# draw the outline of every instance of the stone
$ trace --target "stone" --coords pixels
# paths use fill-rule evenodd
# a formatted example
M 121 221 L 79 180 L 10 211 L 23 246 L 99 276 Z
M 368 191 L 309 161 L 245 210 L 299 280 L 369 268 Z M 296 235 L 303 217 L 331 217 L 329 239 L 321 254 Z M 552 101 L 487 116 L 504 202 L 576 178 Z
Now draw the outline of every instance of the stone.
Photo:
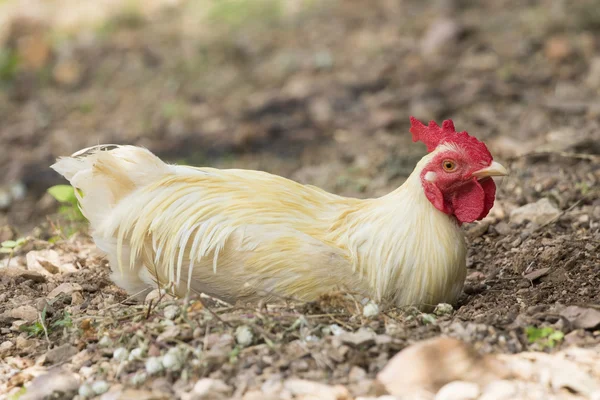
M 180 307 L 176 305 L 170 305 L 165 307 L 163 311 L 164 315 L 165 318 L 169 320 L 173 320 L 179 315 L 180 311 Z
M 377 316 L 379 313 L 379 307 L 376 303 L 370 302 L 364 306 L 363 311 L 363 316 L 369 318 Z
M 17 267 L 6 267 L 4 268 L 0 268 L 0 276 L 5 276 L 11 278 L 22 278 L 27 280 L 31 280 L 37 283 L 41 283 L 46 281 L 46 277 L 43 275 L 35 271 L 32 271 Z
M 252 331 L 248 326 L 244 325 L 238 327 L 235 332 L 236 341 L 239 345 L 244 346 L 248 346 L 252 343 L 253 339 L 253 335 Z
M 46 364 L 54 365 L 55 364 L 61 364 L 71 359 L 77 353 L 77 349 L 69 344 L 66 344 L 61 346 L 53 348 L 46 353 Z
M 341 333 L 338 337 L 341 341 L 343 343 L 349 346 L 357 348 L 364 346 L 370 346 L 375 344 L 375 339 L 376 335 L 373 331 L 363 328 L 362 328 L 355 332 L 347 332 Z
M 528 220 L 537 224 L 542 225 L 548 223 L 556 218 L 560 215 L 560 211 L 546 198 L 542 198 L 536 202 L 528 204 L 513 210 L 510 214 L 510 221 L 513 223 L 521 223 Z
M 31 251 L 27 253 L 26 260 L 27 270 L 34 271 L 46 276 L 50 276 L 59 272 L 60 272 L 61 259 L 58 253 L 53 250 L 42 250 L 38 251 Z
M 322 400 L 338 400 L 349 399 L 351 398 L 346 388 L 342 386 L 331 386 L 324 384 L 301 379 L 290 378 L 284 382 L 284 389 L 290 392 L 294 396 L 298 398 L 316 398 Z
M 449 304 L 445 303 L 439 303 L 434 309 L 433 313 L 438 316 L 449 315 L 454 311 L 453 306 Z
M 33 400 L 49 398 L 71 399 L 78 392 L 79 386 L 78 380 L 74 374 L 58 369 L 51 372 L 37 376 L 29 385 L 25 394 L 18 399 L 23 400 Z
M 29 322 L 35 322 L 38 318 L 38 312 L 36 308 L 32 306 L 28 305 L 24 305 L 15 308 L 6 312 L 5 314 L 7 317 L 19 320 L 23 320 Z
M 498 380 L 492 382 L 485 387 L 481 396 L 480 395 L 480 400 L 511 400 L 515 398 L 517 394 L 517 389 L 516 384 L 508 380 Z
M 594 308 L 583 307 L 577 306 L 569 306 L 560 312 L 560 315 L 568 319 L 571 323 L 575 329 L 584 329 L 591 330 L 600 327 L 600 311 Z
M 447 384 L 442 387 L 435 396 L 435 400 L 473 400 L 477 399 L 480 393 L 480 389 L 478 385 L 471 382 L 455 381 Z
M 509 371 L 505 364 L 493 356 L 480 354 L 471 346 L 459 340 L 445 337 L 439 337 L 419 342 L 401 351 L 393 357 L 377 376 L 377 380 L 390 394 L 400 396 L 407 392 L 424 391 L 435 393 L 443 386 L 454 381 L 461 381 L 477 383 L 483 385 L 495 379 L 500 379 L 508 376 Z
M 192 392 L 194 400 L 201 400 L 205 399 L 208 400 L 212 400 L 229 399 L 233 389 L 227 385 L 226 385 L 224 381 L 217 379 L 204 378 L 199 380 L 194 386 Z
M 55 298 L 62 294 L 71 295 L 75 292 L 79 292 L 83 291 L 82 286 L 77 283 L 65 282 L 58 286 L 46 296 L 50 299 Z

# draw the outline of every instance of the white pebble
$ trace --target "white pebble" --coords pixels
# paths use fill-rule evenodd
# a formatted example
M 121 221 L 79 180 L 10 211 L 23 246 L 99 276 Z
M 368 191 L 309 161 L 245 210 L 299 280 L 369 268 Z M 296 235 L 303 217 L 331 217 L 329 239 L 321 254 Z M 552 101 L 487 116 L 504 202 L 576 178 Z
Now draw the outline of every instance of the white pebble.
M 116 349 L 115 349 L 113 353 L 113 359 L 117 360 L 118 361 L 124 361 L 128 358 L 129 354 L 128 350 L 123 347 L 121 347 Z
M 78 394 L 83 398 L 90 398 L 95 396 L 95 392 L 89 384 L 84 384 L 79 387 Z
M 108 336 L 104 336 L 99 340 L 98 345 L 98 346 L 103 347 L 109 347 L 112 345 L 112 341 Z
M 235 335 L 237 343 L 242 346 L 247 346 L 251 344 L 253 340 L 253 334 L 251 329 L 247 326 L 243 325 L 244 326 L 239 326 L 236 330 Z
M 333 324 L 329 326 L 331 333 L 335 336 L 341 335 L 341 334 L 346 332 L 343 328 L 336 324 Z
M 183 368 L 183 355 L 178 348 L 171 348 L 162 358 L 162 363 L 165 369 L 172 371 L 177 371 Z
M 452 305 L 445 303 L 439 303 L 435 308 L 433 313 L 438 316 L 452 314 L 453 310 L 454 310 Z
M 163 365 L 161 359 L 157 357 L 151 357 L 146 360 L 145 365 L 146 370 L 148 374 L 152 375 L 161 372 L 163 369 Z
M 131 382 L 132 384 L 137 386 L 142 384 L 147 380 L 148 376 L 145 372 L 140 372 L 142 371 L 138 372 L 131 378 Z
M 363 311 L 363 316 L 368 318 L 376 316 L 379 314 L 379 308 L 377 304 L 372 302 L 369 302 L 368 304 L 364 306 Z
M 180 307 L 175 305 L 170 305 L 166 307 L 165 307 L 163 313 L 164 311 L 164 317 L 169 320 L 173 320 L 178 316 L 180 309 Z
M 138 348 L 133 349 L 130 353 L 128 359 L 130 360 L 128 361 L 138 360 L 142 359 L 142 358 L 144 354 L 144 349 L 138 347 Z
M 509 400 L 515 398 L 517 393 L 517 389 L 516 385 L 512 382 L 507 380 L 498 380 L 490 383 L 484 388 L 484 392 L 480 399 L 483 400 Z
M 462 381 L 455 381 L 447 384 L 440 389 L 435 396 L 435 400 L 473 400 L 477 399 L 480 393 L 480 390 L 478 385 L 474 383 Z
M 105 381 L 97 381 L 93 383 L 91 388 L 96 395 L 100 395 L 107 392 L 110 388 L 109 384 Z

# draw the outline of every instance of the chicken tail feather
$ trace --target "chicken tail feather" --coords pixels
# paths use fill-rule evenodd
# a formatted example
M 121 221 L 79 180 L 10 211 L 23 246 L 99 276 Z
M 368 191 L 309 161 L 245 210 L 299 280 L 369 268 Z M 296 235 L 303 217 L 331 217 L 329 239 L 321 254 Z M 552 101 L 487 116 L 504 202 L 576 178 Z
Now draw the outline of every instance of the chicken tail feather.
M 83 214 L 90 222 L 93 227 L 97 227 L 115 205 L 121 200 L 139 187 L 143 187 L 161 178 L 167 171 L 167 165 L 149 151 L 142 148 L 131 146 L 117 146 L 112 149 L 106 150 L 113 145 L 102 145 L 88 148 L 78 152 L 69 157 L 62 157 L 50 167 L 66 178 L 75 189 Z

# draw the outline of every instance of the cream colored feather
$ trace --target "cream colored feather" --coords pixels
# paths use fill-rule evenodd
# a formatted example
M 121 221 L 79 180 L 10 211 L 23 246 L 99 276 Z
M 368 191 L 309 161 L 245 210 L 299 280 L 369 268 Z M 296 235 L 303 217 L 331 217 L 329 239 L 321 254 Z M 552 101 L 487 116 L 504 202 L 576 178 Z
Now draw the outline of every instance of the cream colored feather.
M 107 254 L 112 268 L 112 280 L 132 294 L 160 285 L 171 288 L 176 295 L 183 296 L 190 290 L 202 292 L 230 302 L 278 296 L 309 300 L 335 290 L 344 290 L 360 294 L 379 302 L 389 301 L 398 306 L 412 305 L 423 306 L 455 301 L 461 291 L 465 275 L 465 245 L 462 233 L 454 220 L 433 207 L 424 194 L 419 177 L 421 169 L 441 148 L 429 154 L 422 159 L 404 185 L 384 197 L 364 200 L 343 197 L 264 172 L 241 170 L 225 170 L 168 165 L 144 148 L 121 145 L 109 150 L 98 146 L 58 160 L 52 167 L 68 179 L 79 192 L 78 196 L 83 213 L 89 219 L 95 244 Z

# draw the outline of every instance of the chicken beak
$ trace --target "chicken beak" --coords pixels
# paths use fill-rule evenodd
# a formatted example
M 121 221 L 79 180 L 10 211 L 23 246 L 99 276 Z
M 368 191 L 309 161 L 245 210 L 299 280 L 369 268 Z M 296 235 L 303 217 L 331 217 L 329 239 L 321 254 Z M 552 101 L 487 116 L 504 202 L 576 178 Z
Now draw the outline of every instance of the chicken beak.
M 474 172 L 472 175 L 478 178 L 482 178 L 494 176 L 505 176 L 509 174 L 506 168 L 496 161 L 492 161 L 492 162 L 489 166 Z

